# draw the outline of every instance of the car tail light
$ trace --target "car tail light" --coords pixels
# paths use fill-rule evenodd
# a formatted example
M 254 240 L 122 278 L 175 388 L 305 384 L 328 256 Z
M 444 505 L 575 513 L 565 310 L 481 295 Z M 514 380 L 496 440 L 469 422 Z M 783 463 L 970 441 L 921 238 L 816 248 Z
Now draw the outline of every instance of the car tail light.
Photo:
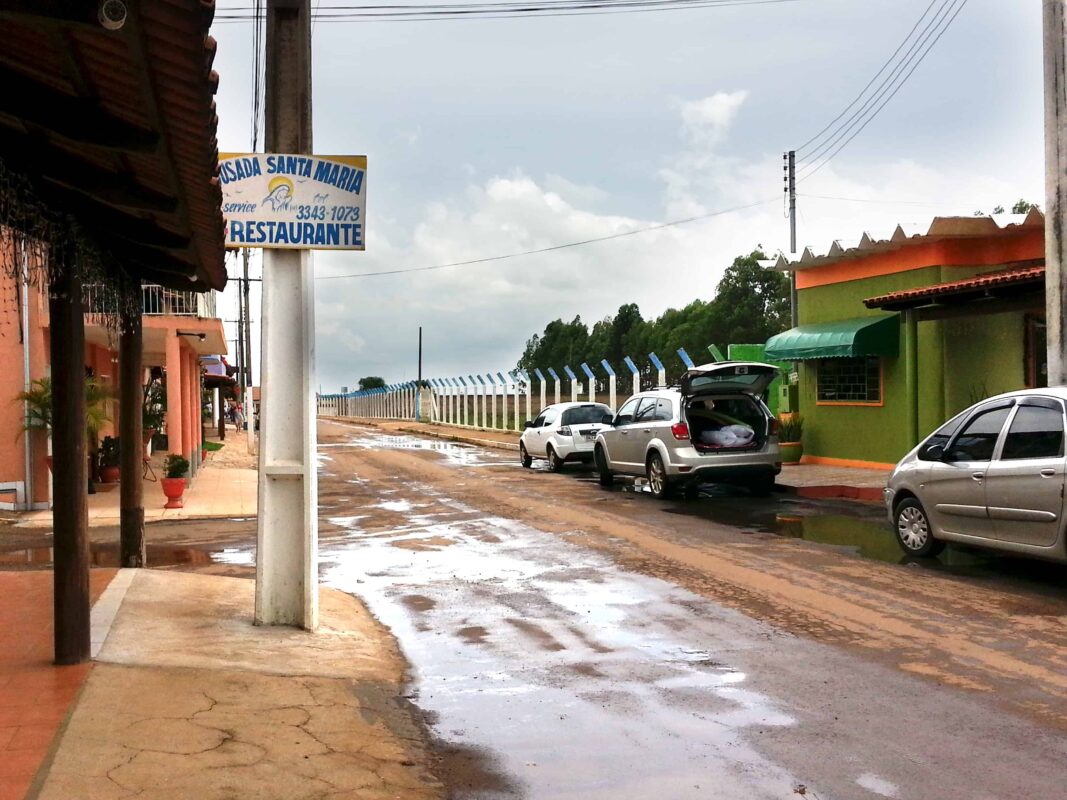
M 779 431 L 779 420 L 773 416 L 770 420 L 768 430 L 768 435 L 773 436 L 777 435 Z
M 572 437 L 572 432 L 570 426 L 563 426 L 558 431 L 559 435 L 566 437 Z
M 688 440 L 690 437 L 690 432 L 687 423 L 683 422 L 679 422 L 671 426 L 671 431 L 674 437 L 678 440 Z

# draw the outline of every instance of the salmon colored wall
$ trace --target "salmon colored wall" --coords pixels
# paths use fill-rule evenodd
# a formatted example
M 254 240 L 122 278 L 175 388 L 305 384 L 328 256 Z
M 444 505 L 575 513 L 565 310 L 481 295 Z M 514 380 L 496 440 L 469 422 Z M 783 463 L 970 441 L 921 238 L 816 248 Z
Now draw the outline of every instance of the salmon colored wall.
M 47 335 L 42 323 L 42 306 L 46 306 L 44 294 L 32 285 L 29 290 L 29 327 L 23 332 L 21 322 L 20 299 L 23 287 L 11 275 L 12 250 L 8 239 L 0 234 L 0 483 L 18 482 L 26 480 L 26 463 L 23 428 L 24 416 L 23 405 L 14 398 L 24 387 L 23 340 L 28 341 L 30 348 L 30 379 L 43 378 L 47 373 Z M 48 473 L 46 464 L 47 437 L 43 432 L 30 435 L 34 502 L 48 502 Z
M 842 259 L 826 266 L 796 270 L 797 289 L 802 289 L 926 268 L 934 266 L 963 267 L 997 266 L 1026 261 L 1042 260 L 1045 254 L 1044 227 L 1025 228 L 1016 234 L 960 239 L 947 239 L 916 245 L 904 245 L 889 252 L 860 254 L 853 258 Z

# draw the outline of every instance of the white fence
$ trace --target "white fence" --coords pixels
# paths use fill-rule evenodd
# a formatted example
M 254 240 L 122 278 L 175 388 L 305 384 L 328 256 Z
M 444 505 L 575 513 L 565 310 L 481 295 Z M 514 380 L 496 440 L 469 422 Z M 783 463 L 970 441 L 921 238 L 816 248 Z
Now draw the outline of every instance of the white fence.
M 632 394 L 645 389 L 666 385 L 666 369 L 655 353 L 650 353 L 644 367 L 639 367 L 629 356 L 623 360 L 631 375 L 620 382 L 610 364 L 602 359 L 597 373 L 586 363 L 580 364 L 581 377 L 566 365 L 562 377 L 552 368 L 547 369 L 548 377 L 538 368 L 531 374 L 520 370 L 424 380 L 421 387 L 409 382 L 369 390 L 318 396 L 318 412 L 321 416 L 430 422 L 478 429 L 521 430 L 526 420 L 533 420 L 544 406 L 566 400 L 604 403 L 614 410 Z M 695 365 L 684 349 L 678 349 L 678 358 L 686 370 Z M 714 361 L 726 360 L 716 348 L 708 347 Z

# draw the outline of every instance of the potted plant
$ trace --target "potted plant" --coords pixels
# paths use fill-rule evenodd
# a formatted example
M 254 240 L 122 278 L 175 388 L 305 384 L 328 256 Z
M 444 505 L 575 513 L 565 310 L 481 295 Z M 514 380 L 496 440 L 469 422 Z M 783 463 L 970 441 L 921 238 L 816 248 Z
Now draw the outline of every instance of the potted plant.
M 100 469 L 99 467 L 100 482 L 109 484 L 118 482 L 120 478 L 120 446 L 118 437 L 105 436 L 100 446 L 99 455 Z
M 779 423 L 779 446 L 783 464 L 792 465 L 799 464 L 803 453 L 802 437 L 803 433 L 803 418 L 798 414 L 782 414 Z
M 186 485 L 186 475 L 190 466 L 188 460 L 177 454 L 169 454 L 166 459 L 164 465 L 164 476 L 160 482 L 164 493 L 168 500 L 164 508 L 183 508 L 182 498 Z

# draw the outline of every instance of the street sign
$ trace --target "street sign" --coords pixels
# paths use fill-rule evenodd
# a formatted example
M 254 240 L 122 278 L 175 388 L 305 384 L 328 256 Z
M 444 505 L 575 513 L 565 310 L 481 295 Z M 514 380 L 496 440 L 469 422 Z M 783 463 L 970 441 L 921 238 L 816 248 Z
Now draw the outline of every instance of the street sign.
M 223 197 L 222 211 L 226 222 L 225 239 L 227 248 L 365 250 L 366 156 L 330 156 L 270 154 L 220 154 L 219 175 Z

